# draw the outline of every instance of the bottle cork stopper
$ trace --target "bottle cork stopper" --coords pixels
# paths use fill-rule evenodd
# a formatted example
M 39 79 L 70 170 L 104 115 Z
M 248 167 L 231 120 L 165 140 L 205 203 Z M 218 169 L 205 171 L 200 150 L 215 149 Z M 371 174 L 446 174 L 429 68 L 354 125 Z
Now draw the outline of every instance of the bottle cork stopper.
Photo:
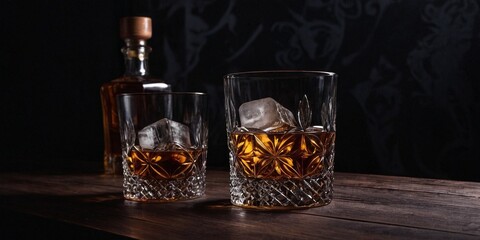
M 146 40 L 151 38 L 152 34 L 152 29 L 151 18 L 147 17 L 125 17 L 120 19 L 120 37 L 123 39 L 131 39 Z

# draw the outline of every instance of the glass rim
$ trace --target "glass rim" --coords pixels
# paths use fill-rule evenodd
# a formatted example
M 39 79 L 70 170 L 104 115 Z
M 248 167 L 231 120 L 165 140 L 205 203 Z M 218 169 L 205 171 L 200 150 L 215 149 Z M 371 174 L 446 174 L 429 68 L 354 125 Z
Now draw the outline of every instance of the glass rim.
M 246 77 L 263 77 L 263 75 L 274 74 L 293 74 L 297 73 L 304 74 L 310 74 L 314 75 L 317 74 L 320 76 L 327 76 L 334 77 L 337 75 L 335 72 L 319 70 L 261 70 L 257 71 L 245 71 L 229 73 L 225 75 L 224 74 L 224 78 L 231 77 L 237 78 Z
M 116 96 L 119 97 L 127 97 L 144 96 L 163 95 L 168 95 L 187 96 L 207 96 L 207 93 L 203 92 L 136 92 L 132 93 L 121 93 Z

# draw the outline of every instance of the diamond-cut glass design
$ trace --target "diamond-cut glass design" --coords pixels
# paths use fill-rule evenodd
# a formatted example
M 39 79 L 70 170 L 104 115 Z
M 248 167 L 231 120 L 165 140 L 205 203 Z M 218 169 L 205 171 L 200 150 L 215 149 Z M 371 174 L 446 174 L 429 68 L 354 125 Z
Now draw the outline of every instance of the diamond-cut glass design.
M 305 207 L 325 205 L 331 201 L 332 191 L 335 132 L 325 132 L 321 130 L 312 130 L 308 131 L 298 131 L 286 133 L 275 133 L 234 131 L 230 136 L 232 152 L 230 161 L 231 167 L 231 186 L 232 202 L 237 205 L 256 207 Z
M 204 195 L 205 189 L 206 151 L 196 153 L 196 161 L 190 161 L 178 162 L 174 164 L 169 163 L 159 164 L 160 158 L 157 154 L 142 154 L 142 159 L 132 163 L 130 158 L 123 161 L 124 174 L 124 198 L 137 201 L 169 201 L 193 199 Z M 188 158 L 183 154 L 180 159 Z

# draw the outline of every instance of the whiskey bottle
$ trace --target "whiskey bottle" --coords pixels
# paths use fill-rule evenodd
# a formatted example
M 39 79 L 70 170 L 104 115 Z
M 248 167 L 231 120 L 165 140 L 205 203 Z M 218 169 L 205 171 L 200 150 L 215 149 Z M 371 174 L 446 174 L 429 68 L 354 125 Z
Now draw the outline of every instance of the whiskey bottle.
M 104 140 L 104 169 L 106 174 L 122 175 L 122 158 L 118 118 L 117 111 L 116 96 L 121 93 L 143 92 L 150 91 L 159 91 L 166 92 L 171 91 L 171 86 L 159 79 L 154 78 L 149 75 L 148 55 L 151 51 L 151 47 L 147 45 L 147 40 L 151 38 L 152 34 L 152 30 L 151 19 L 147 17 L 125 17 L 120 19 L 120 37 L 124 40 L 125 44 L 121 51 L 124 56 L 125 68 L 125 72 L 123 76 L 103 84 L 100 90 L 103 118 Z

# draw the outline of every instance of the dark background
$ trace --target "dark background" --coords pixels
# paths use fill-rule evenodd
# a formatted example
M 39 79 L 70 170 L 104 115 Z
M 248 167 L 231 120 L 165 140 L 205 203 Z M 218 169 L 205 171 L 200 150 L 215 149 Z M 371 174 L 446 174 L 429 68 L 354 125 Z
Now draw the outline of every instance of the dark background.
M 123 74 L 123 61 L 120 49 L 123 43 L 118 36 L 118 20 L 123 15 L 143 15 L 153 17 L 153 38 L 148 42 L 153 48 L 150 60 L 151 73 L 172 84 L 176 90 L 204 91 L 210 95 L 210 127 L 208 167 L 228 167 L 224 117 L 222 76 L 231 72 L 254 70 L 285 69 L 328 70 L 339 74 L 338 91 L 337 134 L 335 167 L 337 171 L 358 172 L 480 181 L 480 22 L 478 0 L 404 0 L 289 1 L 217 0 L 193 1 L 184 0 L 150 1 L 0 1 L 1 87 L 1 171 L 41 168 L 81 169 L 82 162 L 100 169 L 102 165 L 103 136 L 99 91 L 100 85 Z

